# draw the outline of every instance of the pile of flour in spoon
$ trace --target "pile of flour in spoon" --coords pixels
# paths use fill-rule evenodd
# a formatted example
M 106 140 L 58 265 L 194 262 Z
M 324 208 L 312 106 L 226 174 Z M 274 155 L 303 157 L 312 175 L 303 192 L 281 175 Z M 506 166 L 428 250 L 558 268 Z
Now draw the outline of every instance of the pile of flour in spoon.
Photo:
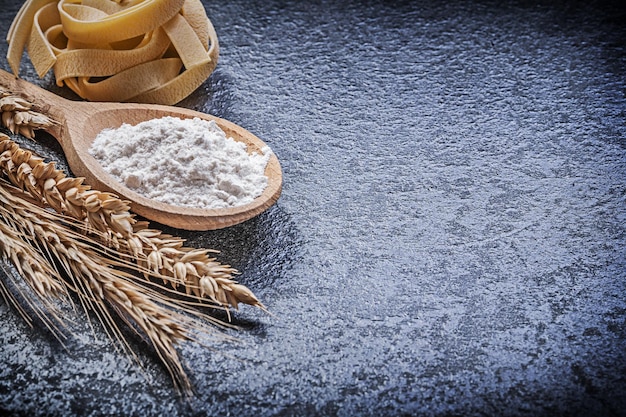
M 263 192 L 269 181 L 264 172 L 271 153 L 269 148 L 263 149 L 263 154 L 253 153 L 248 155 L 245 144 L 227 137 L 215 122 L 197 118 L 187 119 L 164 117 L 143 122 L 133 126 L 125 124 L 115 129 L 105 129 L 100 132 L 88 152 L 100 163 L 106 172 L 135 192 L 149 198 L 173 205 L 205 209 L 235 207 L 250 203 Z

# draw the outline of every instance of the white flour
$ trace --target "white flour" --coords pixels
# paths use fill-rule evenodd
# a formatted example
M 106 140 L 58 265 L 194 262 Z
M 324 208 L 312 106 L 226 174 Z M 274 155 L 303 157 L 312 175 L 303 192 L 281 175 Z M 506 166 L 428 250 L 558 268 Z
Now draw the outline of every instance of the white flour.
M 172 116 L 143 122 L 135 126 L 124 124 L 116 129 L 105 129 L 98 134 L 89 151 L 108 173 L 134 191 L 146 197 L 170 204 L 204 209 L 233 207 L 247 204 L 261 194 L 267 185 L 268 180 L 264 173 L 271 151 L 267 146 L 261 154 L 254 153 L 249 155 L 244 144 L 227 137 L 215 122 L 198 119 L 179 119 Z

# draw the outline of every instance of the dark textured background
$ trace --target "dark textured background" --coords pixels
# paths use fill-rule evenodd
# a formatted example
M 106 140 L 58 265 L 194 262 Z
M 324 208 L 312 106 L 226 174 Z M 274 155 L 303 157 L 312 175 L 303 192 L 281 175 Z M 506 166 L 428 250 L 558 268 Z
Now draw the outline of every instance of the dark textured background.
M 135 343 L 145 364 L 145 377 L 99 332 L 92 336 L 81 315 L 74 315 L 76 335 L 65 352 L 40 326 L 30 330 L 4 302 L 0 303 L 0 410 L 21 415 L 253 416 L 398 416 L 402 415 L 595 416 L 626 415 L 626 122 L 626 15 L 616 2 L 382 1 L 308 2 L 263 0 L 205 1 L 219 36 L 222 54 L 216 71 L 200 89 L 179 105 L 215 114 L 239 124 L 266 141 L 280 158 L 284 172 L 284 192 L 276 206 L 248 223 L 220 231 L 186 234 L 190 245 L 221 249 L 220 260 L 241 270 L 240 281 L 253 289 L 274 316 L 244 306 L 236 316 L 241 344 L 216 344 L 218 352 L 188 344 L 182 350 L 198 392 L 198 400 L 187 406 L 176 399 L 167 375 L 144 344 Z M 19 6 L 11 2 L 0 8 L 3 35 Z M 37 81 L 26 58 L 20 75 L 56 91 L 52 77 Z M 48 142 L 40 151 L 60 161 L 57 149 Z

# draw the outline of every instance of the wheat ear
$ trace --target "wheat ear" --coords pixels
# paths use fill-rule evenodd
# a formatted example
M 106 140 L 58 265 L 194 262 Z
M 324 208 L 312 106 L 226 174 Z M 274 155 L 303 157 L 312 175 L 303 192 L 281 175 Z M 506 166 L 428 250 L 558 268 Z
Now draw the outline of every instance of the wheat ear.
M 199 341 L 196 333 L 217 334 L 204 324 L 216 320 L 185 307 L 185 302 L 178 302 L 151 286 L 137 284 L 132 272 L 136 265 L 114 258 L 114 252 L 101 245 L 80 230 L 84 226 L 74 219 L 46 209 L 29 201 L 30 196 L 0 178 L 0 230 L 5 240 L 1 240 L 3 255 L 21 267 L 21 271 L 31 281 L 34 274 L 39 281 L 45 281 L 44 272 L 51 283 L 31 284 L 37 295 L 44 299 L 62 292 L 68 288 L 77 295 L 85 311 L 94 313 L 103 324 L 109 335 L 132 358 L 137 359 L 109 310 L 114 310 L 130 327 L 149 341 L 168 370 L 177 388 L 185 393 L 191 393 L 192 387 L 176 349 L 179 343 L 190 340 Z M 26 269 L 22 266 L 36 263 L 43 269 L 39 271 Z M 13 238 L 5 243 L 7 235 Z
M 34 138 L 35 130 L 49 127 L 55 123 L 52 119 L 45 115 L 34 110 L 32 103 L 19 96 L 15 95 L 10 92 L 0 88 L 0 110 L 2 123 L 13 133 L 20 134 L 28 138 Z
M 67 295 L 67 290 L 63 282 L 58 280 L 53 270 L 42 255 L 21 238 L 22 234 L 16 232 L 16 223 L 20 221 L 20 217 L 13 216 L 5 210 L 6 205 L 10 203 L 0 194 L 0 257 L 11 261 L 15 267 L 22 281 L 18 282 L 9 270 L 2 266 L 6 277 L 13 283 L 12 287 L 20 296 L 20 300 L 16 299 L 14 292 L 9 289 L 4 281 L 0 281 L 0 293 L 7 304 L 13 306 L 28 325 L 33 327 L 32 319 L 28 311 L 22 307 L 21 302 L 25 303 L 29 308 L 62 344 L 66 338 L 61 328 L 65 328 L 65 324 L 54 300 L 60 298 L 65 299 Z M 34 300 L 23 288 L 20 282 L 25 282 L 38 299 Z
M 56 211 L 84 221 L 105 236 L 103 242 L 136 260 L 147 271 L 146 275 L 158 275 L 174 287 L 182 286 L 186 294 L 192 294 L 201 299 L 206 297 L 220 307 L 224 308 L 231 307 L 237 308 L 240 302 L 264 309 L 263 305 L 249 288 L 236 282 L 232 276 L 238 272 L 228 265 L 223 265 L 208 254 L 217 252 L 207 249 L 185 248 L 183 239 L 165 234 L 158 230 L 148 228 L 148 223 L 136 220 L 127 202 L 110 193 L 94 190 L 84 183 L 84 179 L 68 177 L 51 162 L 46 162 L 31 152 L 21 148 L 7 136 L 0 134 L 0 169 L 14 185 L 27 191 L 36 198 Z

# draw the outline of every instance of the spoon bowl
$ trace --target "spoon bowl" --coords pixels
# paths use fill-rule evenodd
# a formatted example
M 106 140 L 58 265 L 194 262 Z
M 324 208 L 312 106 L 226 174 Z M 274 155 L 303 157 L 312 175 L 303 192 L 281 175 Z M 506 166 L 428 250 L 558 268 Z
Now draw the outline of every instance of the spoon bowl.
M 260 214 L 276 202 L 282 190 L 282 171 L 277 157 L 272 153 L 265 169 L 268 183 L 262 194 L 249 204 L 227 208 L 211 209 L 191 208 L 164 203 L 138 194 L 113 178 L 88 151 L 95 138 L 103 129 L 120 127 L 123 123 L 135 125 L 141 122 L 167 116 L 178 117 L 182 119 L 196 117 L 214 122 L 225 132 L 226 136 L 246 144 L 248 153 L 261 153 L 266 144 L 260 139 L 245 129 L 230 121 L 197 111 L 178 107 L 153 104 L 91 102 L 68 100 L 6 72 L 0 69 L 0 84 L 14 94 L 19 95 L 30 101 L 43 113 L 58 122 L 45 130 L 59 142 L 74 176 L 85 177 L 85 182 L 95 189 L 110 192 L 129 202 L 133 212 L 149 220 L 180 229 L 191 230 L 214 230 L 234 225 L 243 222 Z

